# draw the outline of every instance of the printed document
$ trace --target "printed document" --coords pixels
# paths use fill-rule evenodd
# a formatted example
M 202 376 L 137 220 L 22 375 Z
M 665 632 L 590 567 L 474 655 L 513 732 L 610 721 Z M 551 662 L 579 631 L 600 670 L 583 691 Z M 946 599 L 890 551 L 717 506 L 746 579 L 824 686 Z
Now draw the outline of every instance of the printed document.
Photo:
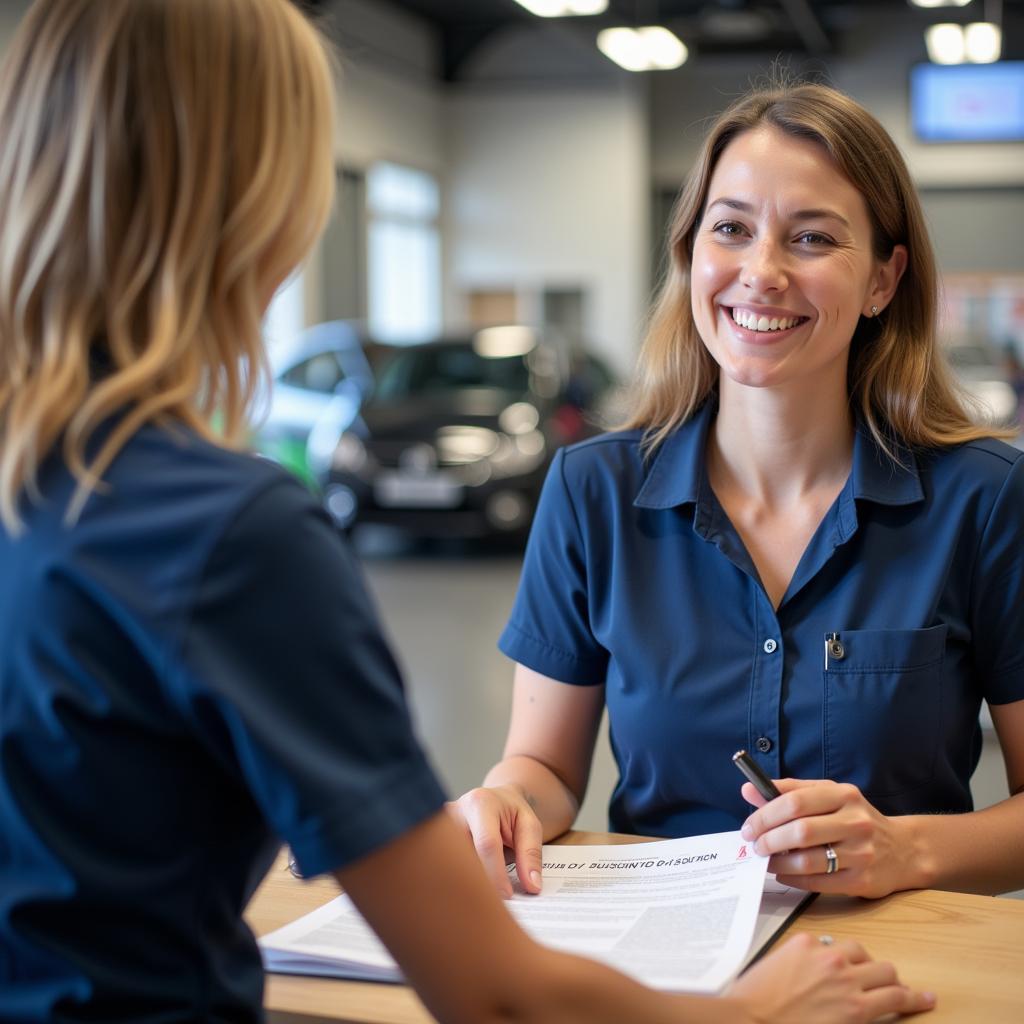
M 716 993 L 769 944 L 807 898 L 807 894 L 778 884 L 767 873 L 767 858 L 756 855 L 738 832 L 614 846 L 544 846 L 543 891 L 531 896 L 521 890 L 510 865 L 516 892 L 507 905 L 522 927 L 543 945 L 599 960 L 654 988 L 678 991 Z M 270 971 L 401 982 L 401 971 L 345 895 L 259 940 L 266 967 Z

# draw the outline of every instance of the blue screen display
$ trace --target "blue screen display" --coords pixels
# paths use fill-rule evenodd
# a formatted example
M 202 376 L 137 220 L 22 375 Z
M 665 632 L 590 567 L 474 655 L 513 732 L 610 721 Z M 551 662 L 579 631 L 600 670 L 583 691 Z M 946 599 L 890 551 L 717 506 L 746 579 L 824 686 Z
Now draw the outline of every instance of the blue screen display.
M 910 78 L 911 122 L 914 135 L 921 141 L 940 142 L 1024 141 L 1024 61 L 1004 61 L 990 64 L 969 64 L 953 65 L 919 64 L 912 67 Z

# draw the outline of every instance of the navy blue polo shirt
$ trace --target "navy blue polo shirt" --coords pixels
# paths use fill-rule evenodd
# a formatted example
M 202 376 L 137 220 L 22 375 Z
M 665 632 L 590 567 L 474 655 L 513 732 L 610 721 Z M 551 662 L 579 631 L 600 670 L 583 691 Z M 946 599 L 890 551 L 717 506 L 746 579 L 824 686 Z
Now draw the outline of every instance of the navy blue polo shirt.
M 312 497 L 281 469 L 263 460 L 223 450 L 188 433 L 147 427 L 130 440 L 72 528 L 61 522 L 73 485 L 59 460 L 49 459 L 41 475 L 42 504 L 24 507 L 28 531 L 16 541 L 0 530 L 0 996 L 0 1021 L 244 1022 L 262 1020 L 262 966 L 255 940 L 241 919 L 242 910 L 285 839 L 306 875 L 339 868 L 381 846 L 440 809 L 444 796 L 414 738 L 395 666 L 350 553 Z
M 854 783 L 885 814 L 966 812 L 972 808 L 969 781 L 980 754 L 979 703 L 1001 704 L 1024 699 L 1024 464 L 1021 452 L 990 439 L 936 451 L 901 454 L 901 466 L 881 452 L 864 429 L 857 429 L 851 475 L 811 540 L 776 611 L 744 546 L 709 486 L 705 465 L 706 436 L 716 409 L 709 403 L 644 460 L 638 431 L 605 435 L 563 450 L 551 466 L 528 545 L 518 596 L 499 647 L 512 659 L 548 677 L 578 685 L 604 685 L 613 751 L 621 775 L 609 808 L 614 831 L 678 837 L 737 828 L 749 811 L 730 757 L 740 747 L 748 748 L 773 777 L 829 778 Z M 825 639 L 834 632 L 843 650 L 825 663 Z

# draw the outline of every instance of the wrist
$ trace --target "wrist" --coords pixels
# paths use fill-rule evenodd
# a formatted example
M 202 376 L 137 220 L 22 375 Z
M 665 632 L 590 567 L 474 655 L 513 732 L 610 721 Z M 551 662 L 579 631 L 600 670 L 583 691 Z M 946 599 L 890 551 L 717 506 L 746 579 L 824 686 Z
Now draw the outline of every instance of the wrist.
M 898 889 L 917 889 L 934 888 L 937 882 L 939 873 L 934 843 L 929 833 L 929 816 L 909 815 L 892 819 L 898 828 L 897 839 L 904 868 Z
M 739 996 L 732 996 L 728 993 L 715 999 L 715 1012 L 721 1012 L 722 1016 L 718 1018 L 731 1024 L 767 1024 L 766 1019 L 758 1014 L 756 1005 Z

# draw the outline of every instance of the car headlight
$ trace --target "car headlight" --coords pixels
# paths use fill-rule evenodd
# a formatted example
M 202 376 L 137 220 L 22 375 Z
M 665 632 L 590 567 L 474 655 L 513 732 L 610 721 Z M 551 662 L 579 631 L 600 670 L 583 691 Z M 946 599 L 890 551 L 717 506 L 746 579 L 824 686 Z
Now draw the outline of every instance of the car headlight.
M 503 443 L 491 459 L 495 477 L 505 478 L 527 474 L 535 470 L 543 463 L 546 453 L 546 444 L 544 436 L 538 429 L 518 435 L 513 438 L 502 435 Z
M 525 402 L 518 402 L 510 405 L 502 411 L 499 417 L 499 425 L 506 434 L 514 436 L 525 434 L 536 429 L 539 423 L 539 411 L 533 404 Z
M 436 435 L 436 444 L 438 456 L 443 465 L 466 465 L 493 456 L 499 449 L 502 437 L 492 430 L 483 427 L 453 425 L 440 428 Z
M 366 464 L 368 456 L 365 445 L 359 437 L 350 432 L 344 432 L 338 441 L 331 458 L 331 468 L 336 471 L 355 473 L 361 470 Z

